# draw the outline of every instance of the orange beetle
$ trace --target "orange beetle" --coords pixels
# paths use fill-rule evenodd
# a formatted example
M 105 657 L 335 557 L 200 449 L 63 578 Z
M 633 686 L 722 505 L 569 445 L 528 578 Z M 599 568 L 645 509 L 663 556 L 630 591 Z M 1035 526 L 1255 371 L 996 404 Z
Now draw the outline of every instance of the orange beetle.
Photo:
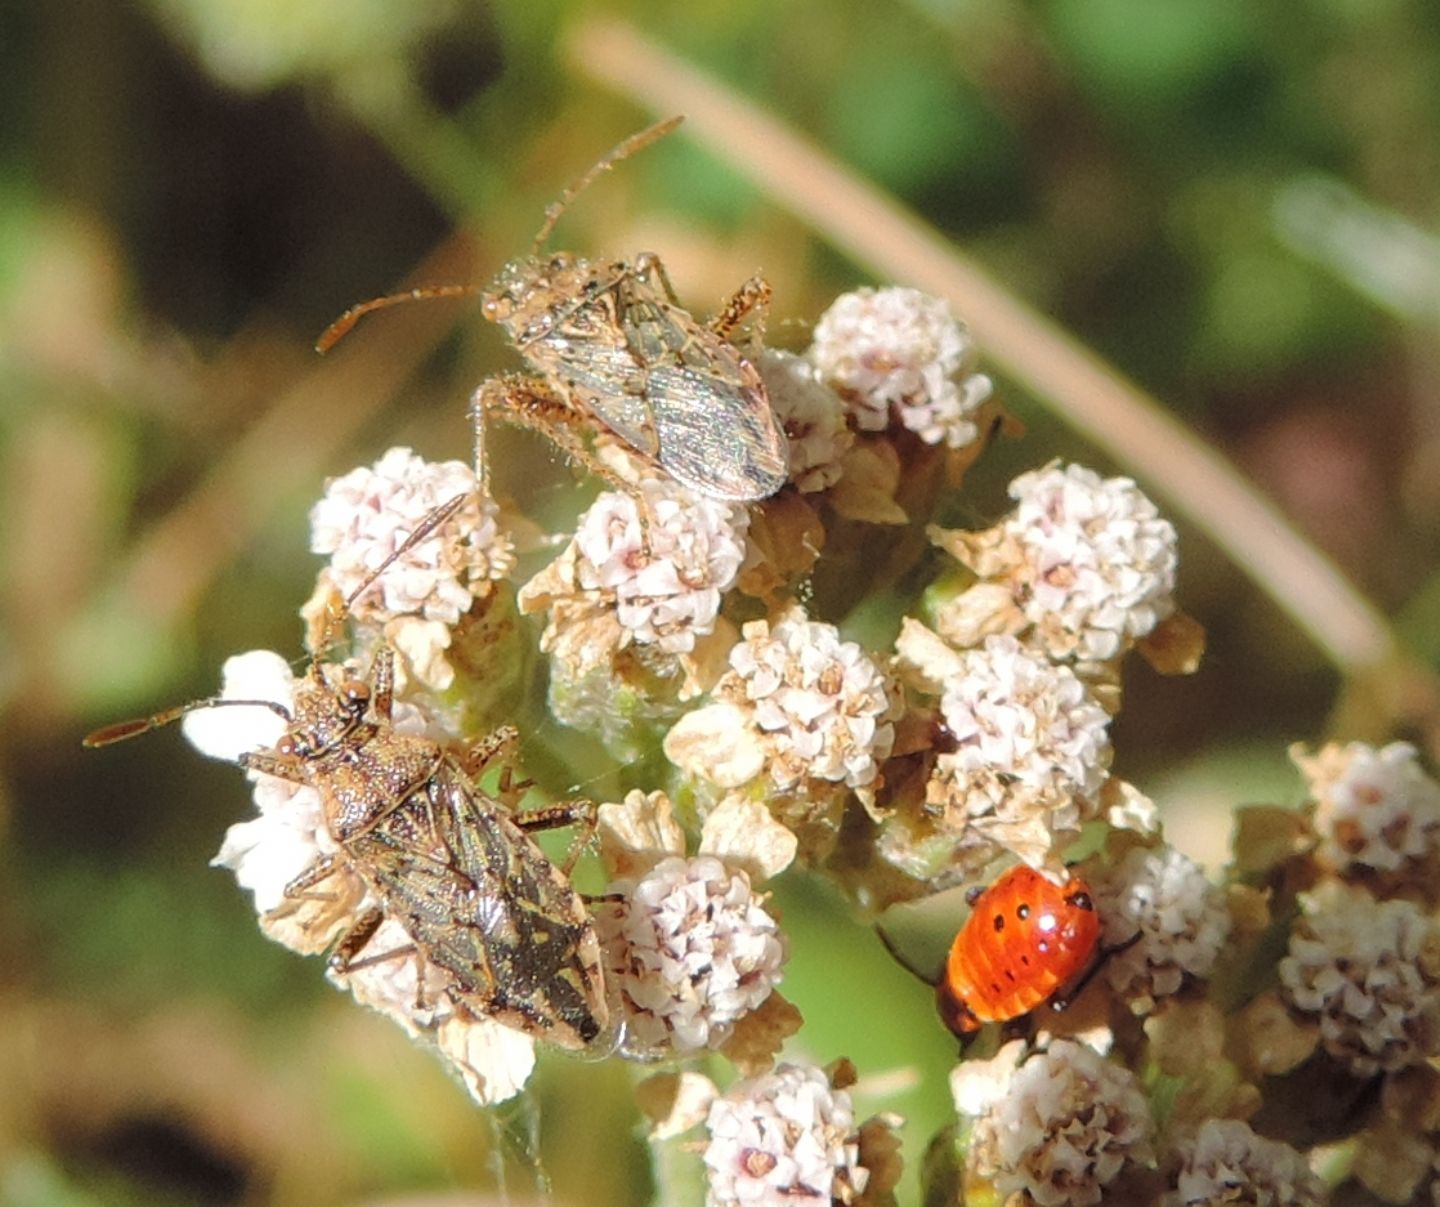
M 1074 989 L 1096 958 L 1102 926 L 1086 883 L 1076 876 L 1061 887 L 1026 865 L 1009 869 L 988 888 L 973 890 L 972 912 L 955 938 L 937 992 L 938 1009 L 949 1030 L 962 1037 L 979 1030 L 984 1023 L 1011 1020 L 1029 1012 L 1062 989 Z

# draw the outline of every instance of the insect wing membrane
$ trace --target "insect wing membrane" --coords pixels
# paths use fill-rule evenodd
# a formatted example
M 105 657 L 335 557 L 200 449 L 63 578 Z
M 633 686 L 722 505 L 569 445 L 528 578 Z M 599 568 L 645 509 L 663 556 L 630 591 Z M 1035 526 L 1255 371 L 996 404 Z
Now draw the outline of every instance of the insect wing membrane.
M 582 902 L 532 839 L 469 784 L 459 770 L 447 761 L 429 783 L 391 817 L 424 811 L 436 843 L 427 855 L 416 850 L 412 833 L 398 837 L 379 828 L 364 839 L 363 861 L 372 879 L 425 955 L 455 977 L 457 993 L 482 1013 L 563 1046 L 580 1047 L 596 1036 L 606 1023 L 597 944 Z
M 786 483 L 787 453 L 757 373 L 735 357 L 748 373 L 734 377 L 715 374 L 689 365 L 651 370 L 646 398 L 659 440 L 659 463 L 679 481 L 709 496 L 738 502 L 758 500 L 774 494 Z
M 554 347 L 565 382 L 576 398 L 628 445 L 652 459 L 659 460 L 660 444 L 649 406 L 637 385 L 645 378 L 640 363 L 629 348 L 574 342 L 548 341 L 547 351 Z
M 583 901 L 531 837 L 500 811 L 483 808 L 463 783 L 453 786 L 457 811 L 468 810 L 473 822 L 460 828 L 459 837 L 466 861 L 503 869 L 496 891 L 477 902 L 477 920 L 496 975 L 496 1012 L 511 1011 L 540 1022 L 536 1032 L 563 1046 L 580 1047 L 596 1037 L 607 1021 L 598 943 Z
M 628 348 L 633 350 L 642 397 L 628 390 L 599 390 L 587 400 L 594 413 L 622 438 L 657 461 L 661 467 L 684 484 L 708 496 L 737 501 L 757 500 L 776 493 L 787 480 L 787 451 L 758 372 L 734 347 L 671 304 L 645 281 L 627 276 L 613 290 Z

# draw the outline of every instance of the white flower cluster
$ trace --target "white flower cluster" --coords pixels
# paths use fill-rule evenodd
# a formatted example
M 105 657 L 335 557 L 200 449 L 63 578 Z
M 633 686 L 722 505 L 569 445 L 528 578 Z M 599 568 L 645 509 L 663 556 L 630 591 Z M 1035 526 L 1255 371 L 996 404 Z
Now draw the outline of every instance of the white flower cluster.
M 1139 1013 L 1149 1013 L 1158 998 L 1177 993 L 1186 975 L 1203 978 L 1210 973 L 1231 929 L 1223 891 L 1208 881 L 1200 865 L 1170 846 L 1155 848 L 1132 847 L 1115 866 L 1086 872 L 1104 928 L 1104 944 L 1109 949 L 1132 943 L 1106 957 L 1105 976 Z
M 1440 838 L 1440 785 L 1421 768 L 1415 747 L 1399 741 L 1378 749 L 1358 742 L 1342 746 L 1331 744 L 1311 757 L 1298 748 L 1291 753 L 1308 782 L 1310 795 L 1316 803 L 1314 824 L 1321 841 L 1319 853 L 1326 862 L 1343 872 L 1362 867 L 1384 872 L 1394 871 L 1435 852 Z
M 1130 478 L 1104 479 L 1086 467 L 1054 465 L 1016 477 L 1008 491 L 1018 505 L 1003 527 L 1022 551 L 1025 572 L 1020 601 L 1037 643 L 1052 657 L 1102 661 L 1115 658 L 1174 611 L 1173 594 L 1178 566 L 1177 533 Z
M 751 886 L 779 872 L 793 860 L 797 845 L 795 836 L 773 818 L 763 803 L 732 796 L 721 801 L 704 821 L 697 856 L 686 857 L 686 836 L 665 793 L 631 791 L 622 803 L 601 804 L 597 817 L 602 862 L 612 878 L 595 916 L 609 983 L 624 1019 L 621 1053 L 647 1060 L 721 1047 L 734 1059 L 745 1059 L 762 1051 L 770 1059 L 784 1029 L 758 1022 L 757 1010 L 783 1006 L 777 990 L 788 949 L 777 923 Z
M 784 351 L 765 349 L 759 355 L 757 365 L 766 387 L 772 409 L 788 440 L 790 480 L 801 493 L 811 493 L 823 490 L 834 484 L 843 473 L 842 458 L 854 443 L 854 436 L 847 424 L 843 402 L 836 393 L 818 379 L 813 365 L 802 357 Z
M 709 1178 L 708 1207 L 811 1202 L 818 1204 L 852 1203 L 864 1189 L 870 1174 L 859 1162 L 858 1130 L 849 1093 L 833 1088 L 822 1071 L 813 1067 L 782 1064 L 772 1073 L 737 1083 L 711 1104 L 706 1124 L 711 1137 L 703 1155 Z
M 1055 832 L 1074 832 L 1107 778 L 1111 749 L 1107 731 L 1109 717 L 1070 669 L 1047 662 L 1026 651 L 1014 637 L 994 636 L 977 649 L 958 652 L 955 671 L 946 676 L 940 712 L 955 748 L 939 755 L 928 792 L 931 803 L 943 807 L 949 827 L 968 830 L 1015 851 L 1032 864 L 1050 853 Z
M 580 588 L 612 594 L 620 623 L 638 642 L 657 646 L 666 653 L 680 653 L 693 648 L 695 636 L 713 629 L 723 592 L 733 583 L 744 557 L 744 531 L 748 517 L 746 510 L 692 495 L 665 482 L 642 483 L 640 497 L 608 491 L 584 514 L 574 538 L 579 555 L 577 575 Z
M 886 677 L 857 643 L 842 641 L 835 626 L 809 620 L 797 605 L 774 622 L 756 621 L 744 625 L 743 639 L 730 650 L 730 667 L 713 688 L 714 704 L 686 715 L 666 736 L 666 756 L 687 771 L 725 787 L 737 787 L 764 773 L 781 792 L 802 789 L 806 780 L 820 780 L 864 790 L 875 782 L 879 765 L 891 752 L 897 708 Z
M 1252 1204 L 1256 1207 L 1320 1207 L 1329 1200 L 1324 1182 L 1311 1171 L 1301 1154 L 1287 1144 L 1257 1135 L 1247 1122 L 1231 1119 L 1209 1119 L 1202 1124 L 1193 1139 L 1181 1146 L 1181 1166 L 1172 1179 L 1173 1189 L 1163 1198 L 1161 1207 L 1225 1207 L 1236 1204 Z
M 742 640 L 730 652 L 731 673 L 715 690 L 716 697 L 747 705 L 771 752 L 767 765 L 772 782 L 781 790 L 793 787 L 807 776 L 857 787 L 873 783 L 880 762 L 889 755 L 894 736 L 892 704 L 885 677 L 859 644 L 842 640 L 835 626 L 806 619 L 803 609 L 794 608 L 771 625 L 762 620 L 745 625 Z
M 1358 1076 L 1366 1077 L 1423 1063 L 1440 1052 L 1440 933 L 1419 906 L 1404 900 L 1378 902 L 1368 894 L 1330 881 L 1315 892 L 1301 897 L 1304 913 L 1291 932 L 1288 955 L 1279 962 L 1283 993 L 1297 1010 L 1319 1017 L 1321 1041 L 1326 1050 Z
M 470 497 L 429 539 L 408 550 L 351 607 L 356 618 L 381 625 L 397 617 L 414 616 L 452 626 L 469 610 L 482 584 L 505 577 L 514 564 L 513 544 L 498 526 L 498 509 L 492 500 L 481 494 L 472 468 L 461 462 L 428 463 L 405 448 L 392 448 L 371 468 L 359 468 L 329 482 L 324 496 L 311 511 L 312 552 L 330 555 L 329 582 L 346 598 L 389 557 L 436 507 L 462 494 Z
M 947 303 L 910 288 L 892 287 L 880 289 L 863 288 L 840 296 L 817 322 L 808 356 L 822 380 L 833 386 L 850 405 L 860 431 L 882 431 L 889 427 L 892 410 L 903 425 L 929 443 L 961 448 L 973 443 L 980 434 L 974 418 L 993 388 L 989 377 L 969 372 L 975 349 L 964 325 L 953 316 Z
M 620 646 L 634 642 L 670 655 L 689 653 L 699 637 L 714 630 L 723 594 L 735 581 L 745 554 L 746 509 L 698 497 L 668 479 L 641 481 L 633 492 L 603 491 L 582 517 L 571 543 L 559 558 L 521 590 L 521 607 L 530 612 L 562 601 L 588 612 L 611 612 L 618 623 Z
M 728 868 L 719 858 L 704 855 L 690 858 L 671 856 L 654 865 L 638 880 L 617 880 L 606 891 L 624 900 L 599 907 L 595 921 L 606 955 L 611 986 L 623 996 L 627 1021 L 626 1050 L 687 1053 L 722 1044 L 738 1020 L 764 1002 L 781 979 L 786 948 L 775 919 L 764 909 L 744 870 Z
M 960 1109 L 982 1107 L 970 1148 L 975 1175 L 992 1183 L 1001 1197 L 1024 1192 L 1038 1207 L 1065 1207 L 1100 1203 L 1108 1187 L 1128 1164 L 1147 1166 L 1153 1162 L 1151 1139 L 1154 1128 L 1149 1106 L 1134 1073 L 1072 1040 L 1056 1040 L 1046 1050 L 1030 1056 L 1003 1081 L 1003 1089 L 991 1086 L 983 1099 L 974 1097 L 977 1085 L 956 1093 Z M 1013 1056 L 1003 1051 L 994 1064 Z

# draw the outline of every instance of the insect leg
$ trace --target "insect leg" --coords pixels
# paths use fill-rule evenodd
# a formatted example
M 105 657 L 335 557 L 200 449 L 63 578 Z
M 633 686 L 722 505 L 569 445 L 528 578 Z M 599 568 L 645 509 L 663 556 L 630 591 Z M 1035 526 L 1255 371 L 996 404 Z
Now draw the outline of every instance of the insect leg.
M 631 271 L 636 278 L 642 279 L 653 290 L 657 285 L 672 305 L 680 309 L 680 302 L 661 260 L 655 253 L 646 252 L 637 256 L 633 262 Z
M 390 646 L 382 644 L 378 649 L 372 663 L 370 679 L 371 683 L 371 708 L 373 715 L 383 722 L 388 724 L 392 717 L 394 685 L 394 655 Z
M 479 778 L 498 756 L 514 754 L 519 742 L 519 731 L 513 726 L 500 726 L 489 734 L 468 743 L 460 755 L 460 763 L 466 774 L 472 778 Z
M 426 1008 L 424 985 L 425 958 L 418 946 L 412 943 L 359 959 L 355 958 L 373 938 L 384 920 L 384 912 L 377 907 L 365 911 L 339 940 L 328 958 L 328 966 L 336 975 L 348 976 L 364 969 L 394 959 L 409 957 L 414 959 L 416 980 L 415 1008 L 418 1012 Z
M 591 473 L 622 490 L 633 491 L 633 487 L 591 453 L 576 430 L 586 423 L 586 417 L 541 378 L 508 376 L 488 380 L 472 395 L 471 412 L 476 431 L 477 472 L 484 482 L 483 432 L 487 416 L 493 412 L 507 422 L 539 432 Z
M 325 855 L 286 884 L 283 890 L 284 898 L 295 900 L 307 899 L 318 900 L 327 900 L 325 896 L 310 894 L 307 890 L 329 878 L 337 869 L 337 858 L 333 855 Z
M 489 734 L 469 742 L 458 751 L 456 757 L 464 777 L 476 784 L 498 758 L 513 756 L 518 747 L 519 733 L 514 726 L 501 726 Z M 528 778 L 516 778 L 514 768 L 508 762 L 501 764 L 499 776 L 493 792 L 498 799 L 513 811 L 526 791 L 533 786 L 534 781 Z
M 523 830 L 531 832 L 574 825 L 581 829 L 561 866 L 561 871 L 568 876 L 579 856 L 593 839 L 598 822 L 597 807 L 594 802 L 587 799 L 580 798 L 560 802 L 514 818 L 515 823 Z
M 711 319 L 708 325 L 717 335 L 730 340 L 738 328 L 754 311 L 753 332 L 752 338 L 756 344 L 762 343 L 772 294 L 771 287 L 763 277 L 756 275 L 742 284 L 718 315 Z
M 339 975 L 346 975 L 357 967 L 355 958 L 377 932 L 384 919 L 383 911 L 378 908 L 371 908 L 362 913 L 336 943 L 327 961 L 330 968 Z
M 306 774 L 304 761 L 295 757 L 286 757 L 267 751 L 250 751 L 242 755 L 238 761 L 244 769 L 256 771 L 296 784 L 305 785 L 310 782 Z
M 520 828 L 528 832 L 559 828 L 572 825 L 581 825 L 593 830 L 597 821 L 595 803 L 587 799 L 578 798 L 573 800 L 559 802 L 530 812 L 513 819 Z
M 1050 1000 L 1050 1008 L 1057 1013 L 1065 1011 L 1083 992 L 1094 979 L 1109 958 L 1128 949 L 1141 939 L 1143 932 L 1138 931 L 1128 939 L 1101 951 L 1086 969 L 1084 969 L 1071 985 L 1062 987 Z

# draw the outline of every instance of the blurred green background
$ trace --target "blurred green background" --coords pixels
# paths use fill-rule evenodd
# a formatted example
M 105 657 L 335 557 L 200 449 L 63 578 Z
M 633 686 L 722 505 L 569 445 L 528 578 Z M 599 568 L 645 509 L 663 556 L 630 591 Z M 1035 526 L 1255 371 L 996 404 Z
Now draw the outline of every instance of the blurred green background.
M 241 777 L 192 753 L 174 732 L 82 757 L 87 728 L 211 691 L 226 654 L 260 646 L 299 653 L 298 607 L 314 575 L 304 516 L 324 480 L 403 442 L 435 458 L 470 456 L 464 399 L 481 377 L 517 363 L 472 307 L 440 302 L 371 319 L 322 362 L 310 342 L 345 305 L 411 281 L 478 280 L 527 247 L 547 201 L 606 148 L 656 116 L 604 91 L 584 70 L 596 6 L 435 0 L 53 0 L 0 5 L 0 698 L 4 707 L 0 824 L 0 1205 L 524 1202 L 548 1179 L 558 1204 L 642 1204 L 654 1190 L 623 1067 L 548 1058 L 530 1101 L 490 1115 L 475 1110 L 432 1059 L 324 984 L 320 968 L 263 940 L 229 875 L 205 867 L 227 826 L 249 810 Z M 1440 648 L 1440 7 L 1430 1 L 1066 0 L 700 2 L 606 7 L 922 214 L 1007 286 L 1137 380 L 1259 483 L 1390 617 L 1424 663 Z M 1115 768 L 1166 806 L 1177 845 L 1219 862 L 1235 803 L 1299 798 L 1284 747 L 1321 738 L 1348 685 L 1264 595 L 1183 520 L 1182 603 L 1211 634 L 1206 668 L 1181 682 L 1132 667 Z M 778 338 L 796 343 L 836 293 L 868 281 L 842 248 L 825 244 L 682 133 L 615 171 L 565 218 L 555 245 L 610 254 L 660 251 L 684 300 L 704 312 L 762 266 L 774 287 Z M 784 991 L 808 1016 L 799 1051 L 822 1062 L 848 1053 L 860 1063 L 859 1108 L 908 1113 L 910 1157 L 947 1117 L 951 1044 L 931 1017 L 926 994 L 823 886 L 798 880 L 779 890 L 794 955 Z M 1117 471 L 1002 375 L 999 389 L 1030 435 L 994 448 L 968 480 L 962 514 L 979 524 L 1001 513 L 1008 479 L 1059 454 Z M 587 488 L 536 439 L 506 433 L 495 440 L 498 485 L 547 522 L 562 523 Z

